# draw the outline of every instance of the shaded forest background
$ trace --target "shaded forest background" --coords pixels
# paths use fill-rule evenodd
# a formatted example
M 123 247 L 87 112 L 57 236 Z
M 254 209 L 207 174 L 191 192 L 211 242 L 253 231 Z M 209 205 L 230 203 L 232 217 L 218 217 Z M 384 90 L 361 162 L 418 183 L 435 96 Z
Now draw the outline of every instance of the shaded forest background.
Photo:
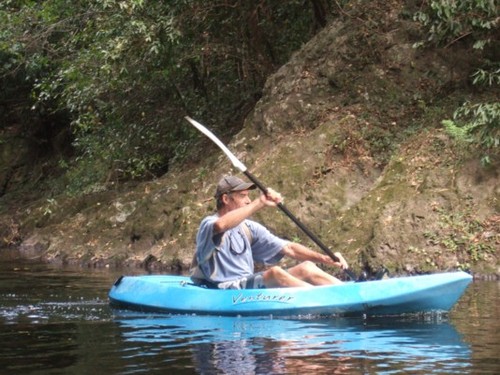
M 7 1 L 2 4 L 2 127 L 11 129 L 18 137 L 30 142 L 30 155 L 24 155 L 25 159 L 34 160 L 38 170 L 23 172 L 23 160 L 14 162 L 9 176 L 2 179 L 2 196 L 15 186 L 44 183 L 50 173 L 50 189 L 55 195 L 63 192 L 79 194 L 104 190 L 115 184 L 133 179 L 148 179 L 164 175 L 171 163 L 186 157 L 197 135 L 182 121 L 185 114 L 201 118 L 226 137 L 241 128 L 244 119 L 261 97 L 265 79 L 280 66 L 325 23 L 332 4 L 320 1 L 309 2 L 181 1 L 162 2 L 144 1 Z
M 210 181 L 227 171 L 214 156 L 218 153 L 183 120 L 186 114 L 198 119 L 236 149 L 270 182 L 293 197 L 285 180 L 293 182 L 303 203 L 293 208 L 314 221 L 313 228 L 333 243 L 352 244 L 341 248 L 357 260 L 354 266 L 374 269 L 384 262 L 395 271 L 422 271 L 456 267 L 469 268 L 482 263 L 481 272 L 498 273 L 498 148 L 500 142 L 498 88 L 500 82 L 498 9 L 494 1 L 254 1 L 179 1 L 157 2 L 144 0 L 44 1 L 4 1 L 0 6 L 0 204 L 2 245 L 25 248 L 27 255 L 91 264 L 123 263 L 135 258 L 141 265 L 151 261 L 184 267 L 191 240 L 179 240 L 179 236 L 191 237 L 197 219 L 210 210 L 201 197 L 186 196 L 191 189 L 209 189 Z M 431 184 L 419 179 L 423 170 L 431 170 L 439 164 L 453 165 L 451 181 L 463 167 L 487 186 L 481 204 L 473 202 L 474 194 L 441 205 L 434 197 L 425 202 L 427 213 L 414 214 L 419 205 L 414 203 L 411 215 L 449 224 L 421 230 L 421 239 L 412 238 L 412 226 L 396 228 L 408 240 L 377 239 L 377 221 L 392 204 L 379 197 L 375 202 L 365 199 L 382 180 L 406 177 L 418 188 Z M 113 229 L 106 230 L 109 220 L 93 220 L 93 239 L 85 238 L 79 246 L 50 234 L 57 227 L 61 233 L 92 222 L 90 215 L 115 216 Z M 257 155 L 270 155 L 278 148 L 273 165 L 284 171 L 282 176 L 273 175 Z M 311 150 L 322 155 L 322 161 L 297 168 L 293 158 L 308 160 Z M 341 217 L 346 238 L 323 223 L 331 217 Z M 342 198 L 331 195 L 354 167 L 355 185 L 342 185 Z M 147 206 L 159 204 L 143 197 L 167 192 L 159 214 Z M 115 206 L 117 214 L 94 212 L 95 206 Z M 411 154 L 411 162 L 405 162 L 405 150 L 424 149 L 426 154 Z M 399 202 L 409 191 L 392 191 L 390 199 Z M 398 262 L 409 253 L 416 259 L 412 266 Z M 279 218 L 272 220 L 277 231 L 287 231 Z M 345 210 L 359 211 L 357 220 L 344 215 Z M 365 225 L 355 223 L 362 217 L 373 226 L 367 233 Z M 435 261 L 449 252 L 453 261 Z M 324 195 L 311 195 L 310 190 L 324 191 Z M 396 252 L 393 246 L 404 247 L 404 254 Z M 304 135 L 302 146 L 294 142 Z

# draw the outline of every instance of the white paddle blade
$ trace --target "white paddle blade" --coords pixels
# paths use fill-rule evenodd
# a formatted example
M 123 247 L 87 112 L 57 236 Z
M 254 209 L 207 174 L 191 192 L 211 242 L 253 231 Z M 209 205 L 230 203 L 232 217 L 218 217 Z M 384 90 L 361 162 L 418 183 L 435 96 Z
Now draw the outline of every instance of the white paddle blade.
M 217 138 L 214 134 L 201 124 L 188 116 L 185 116 L 185 119 L 188 121 L 201 132 L 213 141 L 228 157 L 234 166 L 242 172 L 245 172 L 247 169 L 245 165 Z

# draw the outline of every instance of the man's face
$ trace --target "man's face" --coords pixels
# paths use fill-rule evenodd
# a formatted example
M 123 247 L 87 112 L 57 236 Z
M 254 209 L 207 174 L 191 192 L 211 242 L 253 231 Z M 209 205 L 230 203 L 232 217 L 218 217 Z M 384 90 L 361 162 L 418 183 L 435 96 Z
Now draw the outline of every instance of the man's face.
M 249 196 L 249 190 L 244 190 L 242 191 L 238 191 L 229 193 L 225 195 L 225 202 L 226 206 L 229 211 L 232 210 L 242 207 L 251 203 L 251 200 Z

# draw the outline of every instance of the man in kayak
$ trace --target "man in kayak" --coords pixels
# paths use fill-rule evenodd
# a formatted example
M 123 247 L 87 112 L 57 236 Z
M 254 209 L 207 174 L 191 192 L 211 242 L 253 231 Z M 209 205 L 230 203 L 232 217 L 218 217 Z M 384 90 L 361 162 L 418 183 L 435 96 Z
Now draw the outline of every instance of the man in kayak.
M 216 191 L 217 213 L 203 219 L 198 230 L 196 241 L 196 252 L 193 260 L 192 279 L 196 282 L 212 288 L 227 289 L 246 289 L 340 284 L 341 281 L 317 267 L 315 263 L 334 265 L 345 269 L 349 266 L 340 253 L 334 253 L 341 262 L 335 262 L 328 256 L 311 250 L 300 244 L 279 238 L 262 225 L 248 218 L 265 207 L 276 207 L 282 199 L 281 195 L 272 189 L 252 201 L 249 196 L 250 190 L 257 188 L 254 184 L 245 182 L 236 176 L 226 176 L 219 181 Z M 278 266 L 273 266 L 265 271 L 254 273 L 254 261 L 268 265 L 275 265 L 284 255 L 303 262 L 286 270 Z

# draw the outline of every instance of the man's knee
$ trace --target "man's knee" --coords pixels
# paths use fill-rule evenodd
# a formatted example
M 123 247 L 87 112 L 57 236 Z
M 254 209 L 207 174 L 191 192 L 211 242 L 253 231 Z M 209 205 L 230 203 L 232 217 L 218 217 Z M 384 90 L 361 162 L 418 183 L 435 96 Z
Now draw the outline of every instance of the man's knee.
M 318 268 L 319 269 L 314 262 L 310 261 L 305 261 L 299 264 L 300 268 L 305 274 L 309 274 L 317 272 Z
M 273 278 L 275 280 L 287 272 L 280 267 L 278 266 L 274 266 L 265 271 L 265 275 Z
M 291 276 L 287 271 L 278 266 L 274 266 L 265 271 L 263 275 L 266 286 L 270 286 L 283 285 L 287 283 L 287 281 Z
M 310 284 L 306 282 L 278 266 L 274 266 L 264 272 L 263 276 L 266 287 L 290 287 L 299 286 L 301 287 L 310 286 Z

